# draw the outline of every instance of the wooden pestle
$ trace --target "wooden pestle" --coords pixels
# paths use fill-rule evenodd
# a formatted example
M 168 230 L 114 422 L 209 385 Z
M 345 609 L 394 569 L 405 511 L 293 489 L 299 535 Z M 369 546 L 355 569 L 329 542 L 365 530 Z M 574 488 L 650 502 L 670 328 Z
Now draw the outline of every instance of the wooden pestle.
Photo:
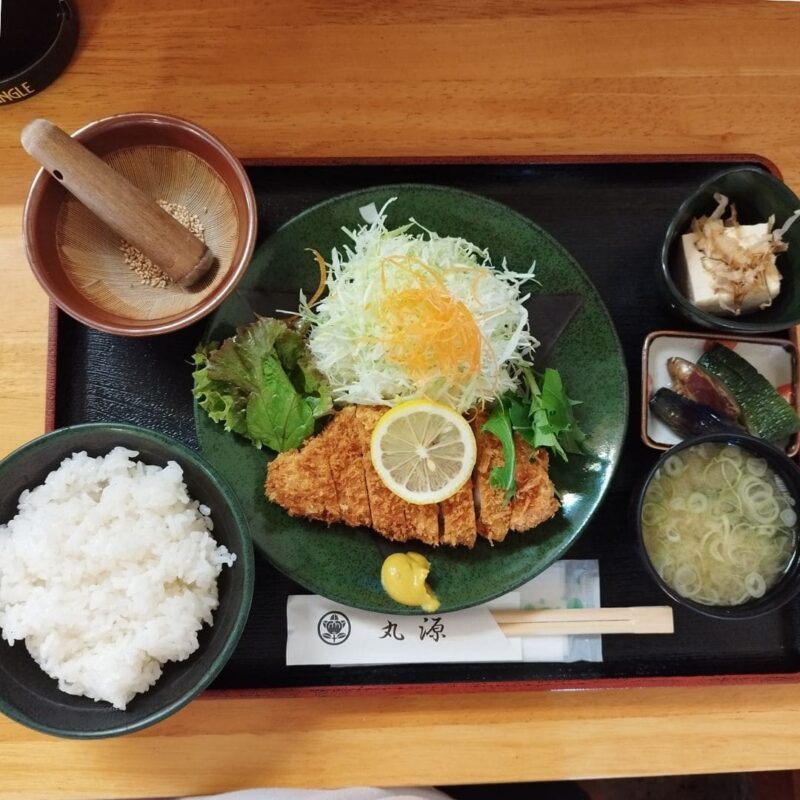
M 36 119 L 26 125 L 21 134 L 22 146 L 38 163 L 102 221 L 159 267 L 179 286 L 189 287 L 203 277 L 211 267 L 214 257 L 205 244 L 151 199 L 101 159 L 54 124 L 44 119 Z

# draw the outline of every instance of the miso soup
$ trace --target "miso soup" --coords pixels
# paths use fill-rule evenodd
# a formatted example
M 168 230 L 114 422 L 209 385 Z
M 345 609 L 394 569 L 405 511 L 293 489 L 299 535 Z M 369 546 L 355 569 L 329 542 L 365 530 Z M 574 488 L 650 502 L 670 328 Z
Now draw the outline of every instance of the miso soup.
M 780 478 L 764 459 L 735 445 L 707 443 L 684 449 L 667 459 L 652 478 L 646 491 L 641 513 L 643 540 L 651 562 L 663 581 L 682 596 L 698 603 L 717 606 L 736 606 L 762 596 L 777 583 L 788 567 L 796 547 L 797 519 L 794 501 Z

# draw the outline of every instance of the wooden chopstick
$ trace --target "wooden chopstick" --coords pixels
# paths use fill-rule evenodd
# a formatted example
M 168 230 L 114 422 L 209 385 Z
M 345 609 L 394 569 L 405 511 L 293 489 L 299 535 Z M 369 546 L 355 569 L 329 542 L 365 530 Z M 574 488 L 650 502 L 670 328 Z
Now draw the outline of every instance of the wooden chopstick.
M 599 634 L 670 634 L 674 632 L 673 609 L 667 605 L 666 606 L 638 607 L 579 609 L 492 610 L 491 614 L 506 636 Z

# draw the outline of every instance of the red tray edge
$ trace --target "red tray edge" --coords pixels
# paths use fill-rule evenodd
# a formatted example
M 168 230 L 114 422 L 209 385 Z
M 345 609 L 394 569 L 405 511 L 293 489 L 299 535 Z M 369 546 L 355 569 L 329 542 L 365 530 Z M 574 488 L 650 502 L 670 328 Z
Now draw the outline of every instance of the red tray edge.
M 247 689 L 208 689 L 202 695 L 209 699 L 271 699 L 359 695 L 368 696 L 418 694 L 466 694 L 508 692 L 579 691 L 690 687 L 766 685 L 797 684 L 800 680 L 800 673 L 765 673 L 697 676 L 672 676 L 586 679 L 575 680 L 565 679 L 506 681 L 382 684 L 353 684 L 322 686 L 282 687 Z
M 483 156 L 375 156 L 367 157 L 282 157 L 245 157 L 240 160 L 246 166 L 289 166 L 396 165 L 427 165 L 502 164 L 516 165 L 525 164 L 627 164 L 672 162 L 677 163 L 708 162 L 725 164 L 748 163 L 758 163 L 779 179 L 783 176 L 777 165 L 770 159 L 759 154 L 749 153 L 698 153 L 694 154 L 581 154 L 567 155 L 549 154 L 533 156 L 527 155 Z
M 768 673 L 697 676 L 674 676 L 584 679 L 394 684 L 369 684 L 246 689 L 209 689 L 202 696 L 214 699 L 241 698 L 287 698 L 342 695 L 431 694 L 475 693 L 482 692 L 581 691 L 611 689 L 630 689 L 730 685 L 792 684 L 800 682 L 800 673 Z M 668 162 L 687 163 L 702 161 L 724 164 L 758 163 L 778 178 L 783 177 L 776 164 L 766 157 L 751 153 L 699 154 L 633 154 L 510 156 L 442 156 L 428 157 L 406 156 L 393 157 L 387 156 L 357 158 L 341 157 L 246 157 L 241 159 L 244 166 L 327 166 L 356 165 L 493 164 L 549 164 L 622 163 L 627 164 Z M 57 306 L 50 301 L 46 358 L 45 432 L 51 432 L 55 426 L 57 371 Z

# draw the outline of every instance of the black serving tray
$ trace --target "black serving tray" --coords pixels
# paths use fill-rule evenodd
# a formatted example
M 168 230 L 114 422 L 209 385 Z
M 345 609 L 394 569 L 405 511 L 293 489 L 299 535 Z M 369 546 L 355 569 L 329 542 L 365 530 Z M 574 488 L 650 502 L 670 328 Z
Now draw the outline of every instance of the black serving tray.
M 405 182 L 443 184 L 490 197 L 528 216 L 562 243 L 590 276 L 608 307 L 620 336 L 631 381 L 631 419 L 618 470 L 604 504 L 568 557 L 600 559 L 602 603 L 607 606 L 664 604 L 667 600 L 646 573 L 635 552 L 635 536 L 627 520 L 629 496 L 658 454 L 644 446 L 639 437 L 641 347 L 648 331 L 684 326 L 670 314 L 655 288 L 659 251 L 670 217 L 693 189 L 727 165 L 753 164 L 776 173 L 772 164 L 754 155 L 695 158 L 538 160 L 506 159 L 494 161 L 329 163 L 260 163 L 247 166 L 258 199 L 259 233 L 261 241 L 297 213 L 332 196 L 369 186 Z M 352 667 L 285 667 L 286 597 L 304 591 L 257 556 L 256 586 L 250 619 L 237 650 L 215 683 L 217 689 L 266 689 L 418 685 L 468 685 L 564 687 L 633 683 L 765 682 L 794 680 L 800 666 L 800 604 L 754 621 L 716 621 L 675 606 L 675 635 L 605 636 L 603 663 L 419 665 Z M 55 310 L 52 316 L 48 408 L 48 427 L 100 421 L 128 422 L 159 430 L 197 448 L 193 422 L 189 357 L 203 335 L 203 323 L 170 335 L 147 338 L 122 338 L 94 331 Z M 602 403 L 602 396 L 583 399 Z

